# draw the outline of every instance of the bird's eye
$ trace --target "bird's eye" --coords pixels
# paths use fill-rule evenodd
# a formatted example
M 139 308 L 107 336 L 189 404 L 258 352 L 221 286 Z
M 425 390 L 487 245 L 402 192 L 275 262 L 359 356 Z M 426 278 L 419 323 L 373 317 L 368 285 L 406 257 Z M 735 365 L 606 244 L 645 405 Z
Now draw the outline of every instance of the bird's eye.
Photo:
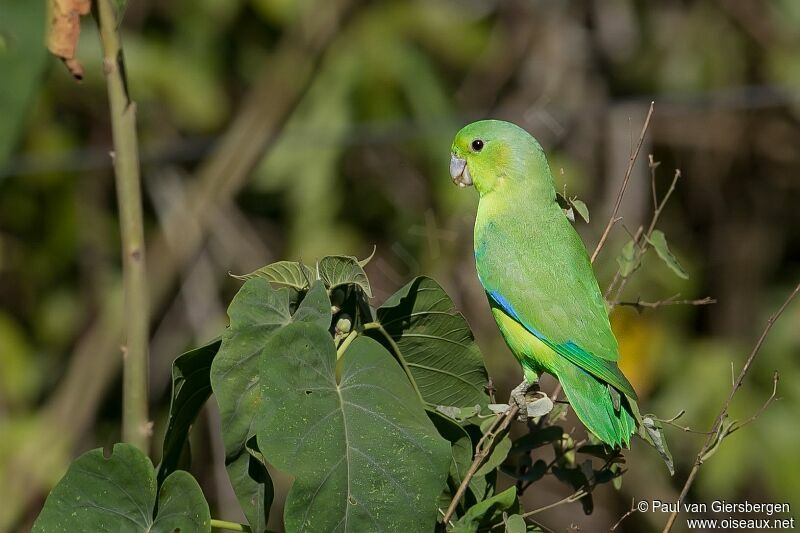
M 474 139 L 471 144 L 471 148 L 476 152 L 477 152 L 481 151 L 484 145 L 483 141 L 479 139 Z

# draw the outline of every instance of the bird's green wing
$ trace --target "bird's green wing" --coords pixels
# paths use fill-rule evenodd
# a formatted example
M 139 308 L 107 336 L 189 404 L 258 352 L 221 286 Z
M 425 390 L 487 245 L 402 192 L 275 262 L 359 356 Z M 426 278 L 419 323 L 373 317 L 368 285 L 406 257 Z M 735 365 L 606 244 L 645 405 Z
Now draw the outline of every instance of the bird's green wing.
M 558 354 L 632 398 L 637 398 L 634 390 L 617 366 L 618 346 L 610 327 L 605 305 L 583 243 L 566 218 L 559 210 L 558 214 L 532 224 L 506 223 L 492 224 L 492 239 L 483 239 L 488 249 L 476 249 L 476 258 L 480 280 L 493 303 Z M 531 226 L 547 238 L 530 239 Z M 516 246 L 507 246 L 509 242 L 520 243 Z
M 511 305 L 498 292 L 487 292 L 492 305 L 498 307 L 551 349 L 574 364 L 584 369 L 593 375 L 611 385 L 633 399 L 638 400 L 635 390 L 619 369 L 615 361 L 600 358 L 587 351 L 573 341 L 557 343 L 550 339 L 535 327 L 527 323 L 519 316 Z

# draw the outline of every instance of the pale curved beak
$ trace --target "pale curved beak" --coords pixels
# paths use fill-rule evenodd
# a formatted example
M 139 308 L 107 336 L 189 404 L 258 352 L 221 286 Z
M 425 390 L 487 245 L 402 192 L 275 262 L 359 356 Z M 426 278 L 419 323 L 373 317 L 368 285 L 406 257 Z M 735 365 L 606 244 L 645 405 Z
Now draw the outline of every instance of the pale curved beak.
M 454 154 L 451 154 L 450 171 L 451 178 L 453 179 L 454 183 L 463 188 L 467 186 L 471 186 L 473 183 L 466 160 L 458 157 Z

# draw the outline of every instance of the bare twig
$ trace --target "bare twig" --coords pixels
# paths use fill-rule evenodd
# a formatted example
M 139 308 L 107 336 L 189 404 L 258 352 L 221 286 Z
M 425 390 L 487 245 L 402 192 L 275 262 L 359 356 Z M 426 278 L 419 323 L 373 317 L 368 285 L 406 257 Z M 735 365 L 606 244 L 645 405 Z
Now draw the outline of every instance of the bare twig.
M 741 429 L 755 421 L 769 406 L 774 401 L 778 400 L 777 395 L 777 387 L 779 380 L 779 373 L 774 370 L 773 377 L 773 389 L 771 394 L 765 402 L 753 415 L 743 422 L 738 423 L 727 433 L 729 435 Z
M 110 106 L 114 151 L 113 155 L 122 242 L 123 269 L 125 300 L 123 383 L 123 440 L 148 453 L 150 426 L 148 422 L 148 363 L 149 317 L 148 286 L 145 262 L 145 247 L 142 214 L 141 188 L 136 121 L 136 104 L 130 100 L 124 77 L 124 64 L 116 14 L 110 0 L 99 0 L 97 4 L 104 66 Z
M 585 496 L 589 493 L 583 488 L 581 488 L 568 496 L 562 499 L 547 505 L 522 514 L 522 518 L 525 519 L 533 515 L 559 506 L 565 504 L 574 502 Z M 491 531 L 506 525 L 505 516 L 503 521 L 493 525 L 488 529 Z
M 656 188 L 656 181 L 655 177 L 656 175 L 655 170 L 660 164 L 660 162 L 655 162 L 653 154 L 648 154 L 648 166 L 650 170 L 651 184 L 651 189 L 653 205 L 657 207 L 658 203 Z
M 649 308 L 653 309 L 665 306 L 680 305 L 698 306 L 715 304 L 716 300 L 710 297 L 706 297 L 701 299 L 687 300 L 689 299 L 677 300 L 678 295 L 675 295 L 669 298 L 653 302 L 642 301 L 638 299 L 635 301 L 625 301 L 611 302 L 610 305 L 630 306 L 636 308 L 638 312 L 645 308 Z
M 696 477 L 703 462 L 702 459 L 715 442 L 717 434 L 726 418 L 731 403 L 736 393 L 741 386 L 750 368 L 764 341 L 775 323 L 789 304 L 797 295 L 800 290 L 800 284 L 798 284 L 774 314 L 769 318 L 763 331 L 749 355 L 715 421 L 710 434 L 697 454 L 692 468 L 678 498 L 679 503 L 684 501 Z M 662 533 L 666 533 L 670 531 L 677 517 L 677 510 L 670 514 Z M 777 378 L 774 377 L 773 394 L 765 405 L 764 409 L 773 400 L 777 384 Z
M 655 210 L 652 220 L 647 232 L 648 237 L 652 233 L 664 207 L 674 192 L 677 181 L 682 175 L 680 169 L 675 169 L 673 179 L 668 190 L 660 203 L 654 204 Z M 654 163 L 653 171 L 659 163 Z
M 636 270 L 638 270 L 642 257 L 647 251 L 650 246 L 650 238 L 657 224 L 663 210 L 674 191 L 677 182 L 682 175 L 680 169 L 675 169 L 674 176 L 669 188 L 660 203 L 657 202 L 654 206 L 654 212 L 650 223 L 646 231 L 640 226 L 632 238 L 634 243 L 634 262 L 636 265 L 631 273 L 623 276 L 619 268 L 614 278 L 604 294 L 606 298 L 615 288 L 615 296 L 609 301 L 609 313 L 613 310 L 620 298 L 628 281 Z M 650 163 L 651 174 L 654 172 L 659 163 L 655 162 L 651 158 Z
M 458 504 L 464 495 L 472 478 L 489 455 L 493 447 L 498 436 L 502 437 L 511 422 L 516 416 L 519 410 L 519 406 L 512 402 L 508 410 L 502 415 L 498 416 L 496 421 L 490 427 L 477 444 L 474 459 L 457 490 L 443 518 L 442 522 L 446 525 L 454 514 Z
M 630 509 L 626 513 L 622 515 L 616 523 L 610 528 L 609 532 L 616 531 L 617 527 L 626 519 L 635 512 L 639 511 L 637 510 L 635 498 L 633 498 Z
M 684 410 L 680 410 L 676 415 L 669 419 L 656 419 L 660 422 L 682 430 L 686 432 L 703 435 L 708 435 L 712 432 L 706 432 L 694 430 L 687 426 L 683 426 L 674 422 L 683 416 L 687 412 Z
M 654 102 L 651 102 L 650 106 L 635 149 L 630 156 L 628 167 L 618 194 L 611 215 L 603 233 L 594 251 L 591 256 L 591 262 L 593 263 L 605 243 L 614 224 L 619 220 L 617 216 L 622 200 L 633 170 L 635 163 L 644 140 L 645 135 L 648 128 L 654 107 Z
M 525 513 L 521 515 L 524 518 L 531 516 L 567 503 L 574 503 L 590 493 L 585 488 L 581 488 L 568 496 L 560 500 L 544 506 Z

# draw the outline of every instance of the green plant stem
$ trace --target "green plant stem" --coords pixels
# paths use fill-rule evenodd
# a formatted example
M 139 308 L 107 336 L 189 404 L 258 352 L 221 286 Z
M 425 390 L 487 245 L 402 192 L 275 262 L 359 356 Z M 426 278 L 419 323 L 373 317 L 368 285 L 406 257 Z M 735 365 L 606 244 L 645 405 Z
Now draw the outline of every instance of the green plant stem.
M 181 224 L 180 229 L 184 238 L 180 249 L 173 248 L 159 233 L 153 236 L 150 255 L 160 259 L 151 266 L 149 297 L 154 310 L 167 305 L 179 271 L 191 261 L 212 230 L 219 212 L 227 206 L 246 183 L 246 178 L 284 129 L 288 118 L 305 95 L 327 50 L 355 12 L 356 0 L 320 0 L 310 7 L 274 53 L 263 65 L 234 119 L 218 144 L 198 168 L 187 202 L 193 225 Z M 39 438 L 14 451 L 7 464 L 14 465 L 11 473 L 0 480 L 0 492 L 10 495 L 0 507 L 0 531 L 11 530 L 25 510 L 38 498 L 49 490 L 52 471 L 64 469 L 63 458 L 69 455 L 76 440 L 85 432 L 118 368 L 119 359 L 105 356 L 116 349 L 126 320 L 117 304 L 118 291 L 110 291 L 95 319 L 76 344 L 64 376 L 55 387 L 41 411 Z M 292 76 L 286 77 L 280 65 L 292 67 Z
M 245 532 L 251 532 L 251 528 L 246 525 L 234 522 L 227 521 L 216 519 L 211 519 L 210 524 L 210 528 L 222 529 L 230 531 Z
M 357 331 L 353 330 L 348 334 L 337 349 L 337 360 L 341 359 L 342 356 L 349 346 L 353 341 L 357 335 Z
M 363 328 L 365 331 L 370 330 L 375 330 L 381 333 L 389 344 L 400 364 L 410 381 L 421 402 L 425 405 L 426 403 L 405 359 L 399 347 L 392 337 L 379 322 L 372 322 L 364 324 Z
M 123 420 L 122 439 L 147 453 L 150 430 L 148 420 L 148 360 L 149 314 L 148 291 L 146 272 L 137 132 L 136 127 L 136 104 L 129 99 L 124 76 L 124 66 L 121 43 L 118 32 L 117 16 L 110 0 L 98 0 L 97 6 L 103 55 L 103 64 L 108 90 L 114 150 L 113 157 L 120 223 L 125 301 L 125 337 L 123 351 L 124 366 L 123 377 Z

